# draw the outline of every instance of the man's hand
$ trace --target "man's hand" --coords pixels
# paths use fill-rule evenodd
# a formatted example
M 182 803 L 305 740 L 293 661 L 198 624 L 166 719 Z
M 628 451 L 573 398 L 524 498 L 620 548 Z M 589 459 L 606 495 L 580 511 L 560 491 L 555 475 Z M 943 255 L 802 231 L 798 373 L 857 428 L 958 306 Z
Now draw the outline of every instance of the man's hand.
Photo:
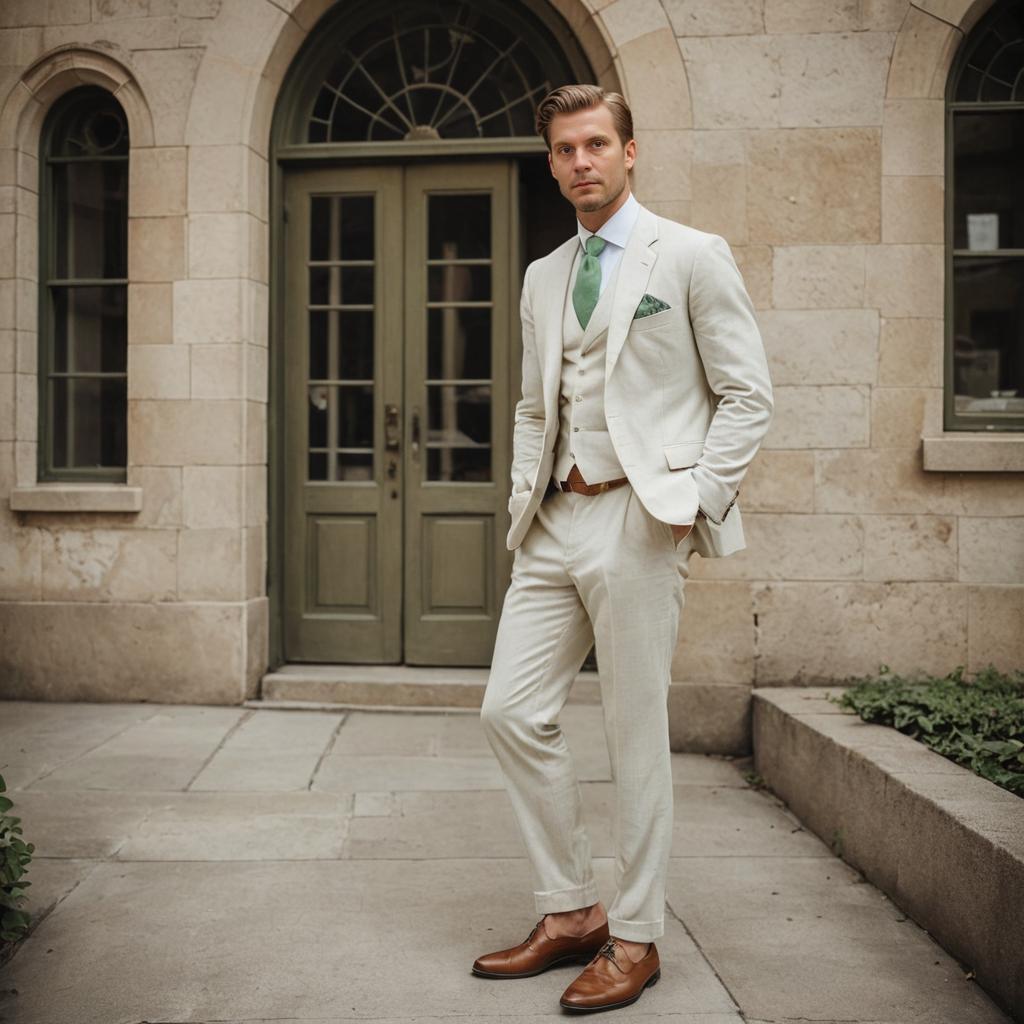
M 670 524 L 674 541 L 677 546 L 680 541 L 687 536 L 692 529 L 694 524 Z

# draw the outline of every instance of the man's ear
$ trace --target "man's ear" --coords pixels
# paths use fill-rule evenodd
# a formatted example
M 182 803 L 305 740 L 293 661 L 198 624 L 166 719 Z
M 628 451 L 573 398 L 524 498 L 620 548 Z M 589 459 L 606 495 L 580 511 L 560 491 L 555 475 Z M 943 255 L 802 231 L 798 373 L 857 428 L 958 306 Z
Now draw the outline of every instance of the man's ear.
M 549 167 L 552 177 L 557 177 L 553 169 L 553 163 L 550 148 L 547 153 L 547 159 Z

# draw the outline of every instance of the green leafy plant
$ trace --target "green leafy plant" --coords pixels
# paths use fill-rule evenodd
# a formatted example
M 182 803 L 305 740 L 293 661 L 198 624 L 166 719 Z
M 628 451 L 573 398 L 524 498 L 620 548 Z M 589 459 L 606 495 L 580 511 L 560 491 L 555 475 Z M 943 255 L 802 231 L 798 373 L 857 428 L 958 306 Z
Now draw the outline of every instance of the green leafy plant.
M 18 907 L 25 898 L 24 890 L 32 883 L 22 878 L 32 857 L 35 845 L 23 842 L 20 818 L 8 815 L 13 806 L 12 800 L 6 796 L 0 795 L 0 950 L 3 944 L 18 942 L 27 932 L 31 916 Z M 0 774 L 0 793 L 6 792 L 6 783 Z
M 1024 796 L 1024 671 L 1001 673 L 990 664 L 972 679 L 965 679 L 963 665 L 944 677 L 927 676 L 905 678 L 891 672 L 888 666 L 882 665 L 878 675 L 851 679 L 849 687 L 839 698 L 828 695 L 829 701 L 854 711 L 865 721 L 887 725 L 927 745 L 931 749 L 1017 795 Z

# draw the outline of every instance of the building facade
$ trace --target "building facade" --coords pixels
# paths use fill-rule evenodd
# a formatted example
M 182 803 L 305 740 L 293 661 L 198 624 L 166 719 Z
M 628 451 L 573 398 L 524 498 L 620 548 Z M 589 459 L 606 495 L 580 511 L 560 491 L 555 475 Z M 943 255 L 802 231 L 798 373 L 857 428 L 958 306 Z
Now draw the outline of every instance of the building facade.
M 0 687 L 7 698 L 235 703 L 258 694 L 264 673 L 285 663 L 486 666 L 512 560 L 504 545 L 513 406 L 519 394 L 518 296 L 524 267 L 575 230 L 532 127 L 534 103 L 564 81 L 592 81 L 624 93 L 633 108 L 639 156 L 631 187 L 650 209 L 728 239 L 754 302 L 775 382 L 776 416 L 740 494 L 749 549 L 724 560 L 693 559 L 670 699 L 698 727 L 733 729 L 748 714 L 751 686 L 831 682 L 878 669 L 937 672 L 1024 663 L 1024 171 L 1024 13 L 1018 0 L 501 0 L 6 0 L 0 15 Z

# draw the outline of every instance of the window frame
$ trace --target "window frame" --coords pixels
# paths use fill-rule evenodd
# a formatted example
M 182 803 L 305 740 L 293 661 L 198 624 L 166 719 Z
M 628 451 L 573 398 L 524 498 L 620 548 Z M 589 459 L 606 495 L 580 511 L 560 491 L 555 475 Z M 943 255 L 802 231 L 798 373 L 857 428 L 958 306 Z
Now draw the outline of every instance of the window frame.
M 1024 433 L 1024 415 L 1000 416 L 994 413 L 967 416 L 956 413 L 954 373 L 955 295 L 955 260 L 966 256 L 987 259 L 1007 257 L 1024 261 L 1024 248 L 984 251 L 954 249 L 956 184 L 954 123 L 957 112 L 1024 111 L 1024 100 L 978 102 L 974 101 L 956 101 L 955 94 L 962 74 L 980 36 L 988 32 L 992 22 L 998 20 L 1006 8 L 1004 0 L 997 0 L 961 42 L 947 77 L 945 95 L 944 151 L 945 165 L 944 190 L 944 272 L 943 431 L 953 433 Z
M 126 250 L 125 276 L 116 278 L 50 278 L 51 271 L 55 266 L 58 227 L 55 206 L 53 166 L 76 162 L 122 162 L 125 166 L 124 230 L 126 241 L 128 236 L 131 138 L 127 112 L 110 90 L 98 85 L 82 85 L 66 92 L 56 99 L 47 112 L 40 135 L 39 160 L 37 377 L 38 388 L 37 459 L 37 478 L 39 482 L 127 483 L 127 424 L 128 412 L 127 385 L 128 255 Z M 118 373 L 103 373 L 105 380 L 120 377 L 125 381 L 124 428 L 126 437 L 125 464 L 121 466 L 88 466 L 54 467 L 52 457 L 55 434 L 53 419 L 55 410 L 50 401 L 50 380 L 53 372 L 56 320 L 53 314 L 52 287 L 64 285 L 66 291 L 73 287 L 120 287 L 124 289 L 124 335 L 126 340 L 125 369 Z M 118 108 L 128 131 L 128 151 L 123 154 L 82 157 L 57 156 L 52 152 L 63 109 L 74 102 L 80 102 L 86 93 L 103 97 Z

